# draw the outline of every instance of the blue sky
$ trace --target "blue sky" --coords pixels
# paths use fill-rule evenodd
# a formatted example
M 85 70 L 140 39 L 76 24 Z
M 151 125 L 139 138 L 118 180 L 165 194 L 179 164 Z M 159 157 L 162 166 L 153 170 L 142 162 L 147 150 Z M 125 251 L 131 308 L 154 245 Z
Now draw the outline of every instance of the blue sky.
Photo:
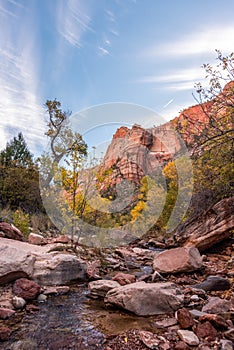
M 174 0 L 0 0 L 0 149 L 21 130 L 24 135 L 30 149 L 34 154 L 39 154 L 45 142 L 45 121 L 46 115 L 43 106 L 46 100 L 56 98 L 61 101 L 64 109 L 69 109 L 75 112 L 97 105 L 112 102 L 121 102 L 140 105 L 154 110 L 168 120 L 173 118 L 184 108 L 195 104 L 192 94 L 195 82 L 202 81 L 204 73 L 200 66 L 204 63 L 214 63 L 216 58 L 215 49 L 220 49 L 227 54 L 234 51 L 234 0 L 200 0 L 194 1 Z M 116 122 L 110 115 L 110 122 Z M 96 136 L 92 136 L 94 145 Z

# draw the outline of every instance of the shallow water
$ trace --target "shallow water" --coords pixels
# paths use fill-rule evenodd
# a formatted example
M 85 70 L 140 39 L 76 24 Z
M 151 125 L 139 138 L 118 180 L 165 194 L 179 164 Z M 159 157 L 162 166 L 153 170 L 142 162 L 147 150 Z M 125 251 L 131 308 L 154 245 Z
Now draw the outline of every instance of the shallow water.
M 73 291 L 66 295 L 49 297 L 47 301 L 39 304 L 40 310 L 32 314 L 26 314 L 23 318 L 22 322 L 18 324 L 9 341 L 0 344 L 0 349 L 9 350 L 63 350 L 104 349 L 105 347 L 103 343 L 106 336 L 117 334 L 132 328 L 144 329 L 151 330 L 155 317 L 139 317 L 116 310 L 106 309 L 103 302 L 92 300 L 88 298 L 87 286 L 83 286 L 78 287 Z

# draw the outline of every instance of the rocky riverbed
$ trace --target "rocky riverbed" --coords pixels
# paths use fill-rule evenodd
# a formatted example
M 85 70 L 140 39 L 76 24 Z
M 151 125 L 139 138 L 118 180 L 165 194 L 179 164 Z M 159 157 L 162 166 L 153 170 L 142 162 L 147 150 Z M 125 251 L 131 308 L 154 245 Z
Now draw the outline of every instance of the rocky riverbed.
M 233 348 L 234 334 L 234 303 L 233 238 L 229 239 L 207 251 L 202 257 L 196 248 L 168 247 L 166 243 L 153 240 L 139 241 L 129 246 L 102 250 L 93 248 L 85 249 L 77 246 L 75 254 L 68 243 L 55 242 L 44 245 L 38 245 L 1 238 L 0 243 L 1 254 L 0 321 L 0 348 L 10 350 L 37 349 L 42 350 L 65 349 L 102 349 L 106 350 L 133 349 L 217 349 L 228 350 Z M 25 253 L 30 261 L 30 266 L 25 265 Z M 14 255 L 9 255 L 9 250 L 14 251 Z M 20 265 L 20 255 L 24 264 Z M 4 250 L 8 258 L 4 259 Z

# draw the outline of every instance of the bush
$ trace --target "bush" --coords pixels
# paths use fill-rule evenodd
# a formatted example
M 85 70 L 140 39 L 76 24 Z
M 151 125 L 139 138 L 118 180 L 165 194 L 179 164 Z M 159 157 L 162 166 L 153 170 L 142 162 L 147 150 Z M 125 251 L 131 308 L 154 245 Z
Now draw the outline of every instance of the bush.
M 30 220 L 29 214 L 25 213 L 20 209 L 19 209 L 15 211 L 13 215 L 13 224 L 27 237 L 29 233 L 30 229 L 29 230 Z

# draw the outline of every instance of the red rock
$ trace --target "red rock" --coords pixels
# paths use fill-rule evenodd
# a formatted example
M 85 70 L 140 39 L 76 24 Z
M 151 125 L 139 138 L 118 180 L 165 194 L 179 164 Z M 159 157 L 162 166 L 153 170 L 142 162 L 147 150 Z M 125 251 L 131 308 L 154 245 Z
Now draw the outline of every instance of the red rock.
M 26 311 L 29 313 L 34 313 L 39 311 L 41 309 L 39 307 L 33 304 L 29 304 L 27 305 L 26 306 Z
M 186 329 L 187 329 L 193 326 L 194 325 L 194 321 L 192 316 L 188 310 L 189 309 L 183 308 L 176 311 L 176 317 L 178 321 L 181 328 Z
M 1 341 L 5 341 L 9 339 L 11 334 L 11 330 L 7 327 L 3 325 L 0 325 L 0 339 Z
M 136 277 L 134 275 L 122 273 L 120 272 L 121 273 L 117 273 L 112 279 L 113 281 L 117 281 L 121 286 L 122 284 L 122 286 L 127 284 L 134 283 L 136 281 Z
M 224 312 L 229 312 L 231 308 L 231 303 L 229 300 L 218 298 L 220 297 L 210 297 L 208 300 L 207 304 L 204 305 L 202 309 L 202 312 L 214 314 L 218 314 Z
M 21 278 L 16 281 L 13 286 L 13 290 L 14 294 L 26 300 L 32 300 L 36 298 L 36 297 L 40 292 L 41 288 L 38 284 L 33 281 L 29 280 L 25 278 Z
M 209 321 L 207 321 L 203 323 L 199 323 L 196 328 L 195 332 L 199 338 L 209 338 L 210 340 L 214 340 L 217 336 L 218 332 L 217 331 L 212 325 Z
M 190 348 L 185 342 L 181 341 L 177 342 L 177 343 L 174 348 L 174 349 L 179 350 L 189 350 Z
M 202 259 L 199 252 L 195 247 L 187 248 L 180 247 L 175 249 L 166 250 L 157 255 L 154 259 L 153 264 L 153 268 L 160 273 L 169 273 L 186 272 L 198 270 L 202 267 Z
M 44 237 L 38 234 L 32 233 L 30 233 L 28 238 L 28 242 L 31 244 L 37 245 L 41 245 L 45 244 L 45 240 Z
M 5 319 L 10 318 L 14 313 L 15 315 L 15 311 L 11 309 L 4 308 L 0 308 L 0 319 Z
M 71 240 L 68 236 L 64 235 L 61 235 L 59 236 L 52 241 L 55 243 L 60 243 L 67 244 L 71 242 Z
M 208 321 L 217 329 L 224 330 L 228 329 L 228 324 L 227 322 L 222 316 L 214 314 L 206 314 L 204 315 L 199 317 L 199 321 L 204 322 L 204 321 Z
M 16 240 L 23 241 L 25 240 L 23 233 L 17 228 L 12 224 L 10 224 L 6 222 L 0 222 L 0 232 L 4 233 L 3 234 L 3 237 Z
M 129 128 L 128 128 L 124 126 L 123 126 L 119 128 L 118 128 L 114 135 L 113 134 L 113 139 L 120 138 L 122 138 L 126 136 L 129 131 Z

